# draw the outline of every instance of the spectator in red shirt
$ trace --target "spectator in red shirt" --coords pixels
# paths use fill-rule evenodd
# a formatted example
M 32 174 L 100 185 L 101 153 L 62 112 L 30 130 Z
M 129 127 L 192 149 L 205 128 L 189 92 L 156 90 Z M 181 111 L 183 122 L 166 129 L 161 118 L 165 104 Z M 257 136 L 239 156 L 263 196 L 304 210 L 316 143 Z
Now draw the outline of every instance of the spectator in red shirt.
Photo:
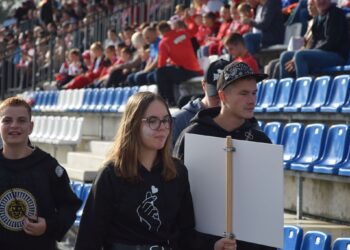
M 232 57 L 234 61 L 239 62 L 243 62 L 247 64 L 252 69 L 254 73 L 258 73 L 259 69 L 258 64 L 256 60 L 249 52 L 245 45 L 243 37 L 239 34 L 237 33 L 233 33 L 226 37 L 224 43 L 224 44 L 229 53 Z
M 62 88 L 67 89 L 77 89 L 85 87 L 89 85 L 93 84 L 94 81 L 98 79 L 101 75 L 105 66 L 104 59 L 103 47 L 101 43 L 100 42 L 96 42 L 91 45 L 90 49 L 90 53 L 91 53 L 94 59 L 93 67 L 86 73 L 82 75 L 77 76 L 71 81 L 62 87 Z
M 201 55 L 206 56 L 218 54 L 221 54 L 219 50 L 219 48 L 223 48 L 222 39 L 231 32 L 229 30 L 232 20 L 230 13 L 230 5 L 225 5 L 220 8 L 220 16 L 223 21 L 220 26 L 219 30 L 216 36 L 214 37 L 208 37 L 207 40 L 207 46 L 203 46 L 201 49 Z
M 175 99 L 173 91 L 173 86 L 193 77 L 203 74 L 192 47 L 191 41 L 188 32 L 184 30 L 171 30 L 170 25 L 165 21 L 161 21 L 157 27 L 159 32 L 163 37 L 159 44 L 158 64 L 158 68 L 156 72 L 156 81 L 160 94 L 167 100 L 170 105 L 175 106 Z M 170 65 L 166 65 L 168 60 L 170 61 Z
M 208 40 L 207 39 L 208 37 L 212 37 L 217 35 L 219 29 L 219 25 L 216 21 L 216 15 L 212 12 L 210 12 L 203 15 L 203 24 L 199 26 L 198 31 L 196 35 L 196 37 L 198 41 L 201 46 L 206 45 Z

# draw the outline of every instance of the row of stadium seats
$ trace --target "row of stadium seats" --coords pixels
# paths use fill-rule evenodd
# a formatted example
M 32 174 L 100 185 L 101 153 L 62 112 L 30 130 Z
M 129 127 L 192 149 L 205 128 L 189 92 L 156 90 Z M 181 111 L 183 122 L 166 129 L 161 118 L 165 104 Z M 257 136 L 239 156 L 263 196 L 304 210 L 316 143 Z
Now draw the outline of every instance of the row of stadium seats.
M 32 102 L 34 103 L 32 108 L 33 112 L 123 112 L 127 101 L 130 96 L 137 92 L 146 91 L 157 92 L 157 85 L 143 85 L 143 86 L 108 88 L 61 90 L 38 91 L 34 93 Z
M 81 208 L 77 211 L 76 215 L 76 219 L 74 224 L 75 226 L 79 226 L 81 217 L 83 212 L 84 207 L 88 196 L 92 186 L 93 185 L 89 183 L 85 183 L 73 181 L 70 184 L 73 191 L 79 199 L 80 198 L 83 202 Z
M 55 116 L 54 116 L 33 116 L 32 119 L 35 125 L 29 139 L 33 142 L 47 143 L 55 145 L 75 145 L 79 143 L 81 139 L 82 135 L 82 130 L 84 118 L 82 117 Z
M 311 77 L 301 77 L 294 80 L 293 78 L 286 78 L 278 80 L 274 79 L 270 79 L 263 82 L 258 83 L 258 94 L 255 112 L 283 112 L 287 113 L 294 112 L 317 112 L 328 113 L 333 112 L 350 113 L 350 85 L 350 75 L 340 75 L 333 78 L 329 76 L 320 76 L 313 80 Z
M 319 123 L 310 124 L 306 126 L 300 123 L 288 123 L 284 126 L 281 122 L 271 122 L 264 125 L 261 121 L 260 123 L 264 131 L 274 144 L 280 144 L 284 146 L 283 155 L 283 163 L 285 169 L 318 173 L 339 175 L 346 176 L 350 176 L 350 125 L 342 124 L 331 125 L 328 129 L 327 125 Z
M 303 236 L 303 230 L 300 226 L 286 225 L 284 227 L 284 250 L 342 250 L 346 250 L 350 249 L 350 238 L 337 238 L 333 243 L 331 247 L 331 235 L 318 231 L 307 231 Z

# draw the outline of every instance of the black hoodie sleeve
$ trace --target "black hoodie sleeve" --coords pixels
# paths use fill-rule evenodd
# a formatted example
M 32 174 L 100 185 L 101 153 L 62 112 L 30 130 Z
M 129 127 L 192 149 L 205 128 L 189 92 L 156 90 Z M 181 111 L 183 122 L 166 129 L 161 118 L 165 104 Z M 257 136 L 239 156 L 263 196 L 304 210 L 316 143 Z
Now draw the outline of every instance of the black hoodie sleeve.
M 51 176 L 51 186 L 53 194 L 53 198 L 55 203 L 55 208 L 56 212 L 54 216 L 46 219 L 47 229 L 46 233 L 53 235 L 56 240 L 60 241 L 71 226 L 74 222 L 76 217 L 76 213 L 80 207 L 82 202 L 76 196 L 73 192 L 70 186 L 70 181 L 66 171 L 62 166 L 60 166 L 56 160 L 54 160 L 55 166 L 54 172 Z
M 109 229 L 109 223 L 113 215 L 113 199 L 112 174 L 114 174 L 112 169 L 108 167 L 102 170 L 102 171 L 96 179 L 92 187 L 92 189 L 88 197 L 83 213 L 80 224 L 75 250 L 101 250 L 105 242 L 105 237 Z

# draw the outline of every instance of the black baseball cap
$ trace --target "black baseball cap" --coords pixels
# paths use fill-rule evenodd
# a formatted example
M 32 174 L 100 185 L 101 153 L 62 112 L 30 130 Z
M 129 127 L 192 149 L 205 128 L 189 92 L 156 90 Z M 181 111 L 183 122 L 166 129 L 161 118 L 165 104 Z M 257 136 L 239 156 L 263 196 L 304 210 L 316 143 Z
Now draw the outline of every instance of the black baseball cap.
M 217 82 L 217 90 L 222 90 L 224 89 L 231 84 L 237 81 L 238 80 L 246 78 L 255 78 L 257 82 L 259 82 L 267 78 L 268 76 L 267 74 L 255 73 L 252 70 L 246 63 L 240 62 L 232 62 L 226 66 L 220 75 L 220 76 Z
M 206 83 L 207 91 L 207 95 L 210 96 L 214 96 L 218 94 L 217 89 L 217 79 L 218 81 L 220 75 L 223 70 L 230 62 L 223 59 L 219 59 L 211 63 L 208 68 L 205 75 L 204 79 Z

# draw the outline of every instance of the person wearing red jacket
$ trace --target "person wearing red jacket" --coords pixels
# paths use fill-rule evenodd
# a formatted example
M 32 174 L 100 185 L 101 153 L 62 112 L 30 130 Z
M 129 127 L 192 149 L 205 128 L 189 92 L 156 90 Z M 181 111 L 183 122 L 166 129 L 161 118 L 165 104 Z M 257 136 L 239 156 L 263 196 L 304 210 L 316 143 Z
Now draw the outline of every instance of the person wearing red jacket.
M 90 53 L 93 55 L 94 59 L 93 67 L 92 68 L 88 70 L 88 72 L 82 75 L 77 76 L 67 84 L 62 87 L 62 88 L 67 89 L 78 89 L 83 88 L 89 85 L 93 84 L 93 82 L 99 78 L 100 78 L 101 74 L 104 70 L 105 66 L 103 48 L 102 44 L 100 42 L 96 42 L 91 45 L 90 49 Z
M 190 78 L 204 74 L 196 58 L 188 32 L 184 30 L 172 30 L 169 24 L 165 21 L 161 21 L 158 25 L 158 31 L 163 37 L 159 44 L 158 64 L 158 68 L 156 72 L 156 81 L 160 94 L 167 100 L 170 105 L 175 105 L 175 99 L 173 91 L 173 85 L 178 84 Z M 170 61 L 170 65 L 166 65 L 168 60 Z

